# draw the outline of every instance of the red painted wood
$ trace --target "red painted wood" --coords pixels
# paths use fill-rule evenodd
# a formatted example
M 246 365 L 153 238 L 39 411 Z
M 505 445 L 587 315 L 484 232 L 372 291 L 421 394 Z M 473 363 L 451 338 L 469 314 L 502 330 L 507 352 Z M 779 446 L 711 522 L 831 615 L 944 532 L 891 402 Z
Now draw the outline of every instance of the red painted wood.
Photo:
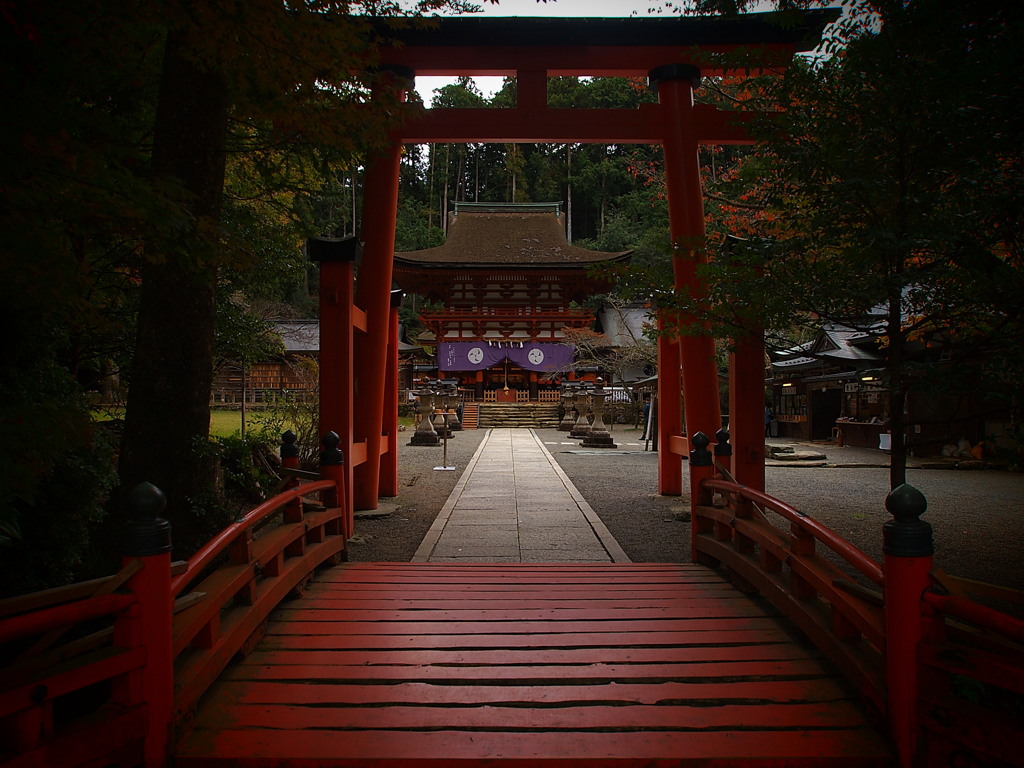
M 372 668 L 366 665 L 332 666 L 310 663 L 288 663 L 275 659 L 264 665 L 238 665 L 225 672 L 220 679 L 234 681 L 257 680 L 328 681 L 365 680 L 418 681 L 429 682 L 466 680 L 513 682 L 526 685 L 541 684 L 545 681 L 601 682 L 652 680 L 781 676 L 795 677 L 826 674 L 819 663 L 813 660 L 688 663 L 649 663 L 641 666 L 594 663 L 582 665 L 535 666 L 526 664 L 513 666 L 481 665 L 458 667 L 441 665 L 399 666 L 380 666 Z
M 377 509 L 381 466 L 380 462 L 386 382 L 393 258 L 394 254 L 401 146 L 397 137 L 392 137 L 383 149 L 370 159 L 365 169 L 361 236 L 364 246 L 356 289 L 356 300 L 366 313 L 366 332 L 355 336 L 355 389 L 359 394 L 358 406 L 351 411 L 355 439 L 366 443 L 367 461 L 354 467 L 352 492 L 354 509 Z M 374 87 L 374 95 L 378 97 L 386 90 L 394 90 L 399 101 L 404 100 L 406 84 L 383 74 Z M 321 387 L 321 400 L 330 396 Z
M 627 728 L 694 729 L 713 729 L 742 722 L 751 728 L 812 728 L 863 727 L 862 713 L 851 704 L 838 704 L 824 709 L 818 702 L 773 709 L 754 704 L 728 704 L 712 707 L 677 705 L 622 707 L 603 706 L 551 709 L 480 707 L 475 708 L 401 707 L 349 710 L 343 727 L 353 730 L 376 728 L 463 728 L 558 730 L 591 730 Z M 329 708 L 276 705 L 247 705 L 220 710 L 211 721 L 219 728 L 302 728 L 333 727 L 337 725 L 337 717 Z
M 588 109 L 583 119 L 578 110 L 558 109 L 503 109 L 499 114 L 489 109 L 448 108 L 426 110 L 403 126 L 403 140 L 409 143 L 455 143 L 464 142 L 543 143 L 658 144 L 664 139 L 658 105 L 646 104 L 637 109 Z M 761 115 L 751 112 L 724 112 L 702 104 L 695 112 L 695 129 L 699 143 L 720 145 L 749 144 L 754 142 L 746 125 Z
M 417 599 L 396 599 L 347 596 L 341 599 L 317 598 L 317 608 L 338 611 L 362 610 L 372 606 L 376 610 L 416 609 L 421 610 L 466 610 L 493 609 L 495 597 L 488 594 L 465 596 L 456 592 L 447 600 L 443 598 L 444 593 L 427 593 L 440 596 Z M 682 600 L 659 596 L 649 597 L 650 593 L 644 593 L 634 601 L 626 599 L 601 599 L 600 592 L 587 592 L 592 596 L 584 598 L 560 599 L 548 592 L 552 599 L 545 600 L 535 593 L 520 594 L 516 596 L 515 609 L 519 611 L 577 609 L 593 607 L 601 611 L 621 609 L 652 609 L 660 611 L 684 610 L 689 607 L 701 604 L 700 600 Z M 731 600 L 739 601 L 745 599 L 734 590 L 720 593 L 705 593 L 704 601 L 709 598 L 727 603 Z
M 780 704 L 811 701 L 826 702 L 843 700 L 845 693 L 843 687 L 837 680 L 819 678 L 811 680 L 776 680 L 752 682 L 719 681 L 700 683 L 670 682 L 651 683 L 563 684 L 480 684 L 476 679 L 463 686 L 414 682 L 383 685 L 355 682 L 347 684 L 281 681 L 221 682 L 214 690 L 225 690 L 223 699 L 216 695 L 211 698 L 223 705 L 274 703 L 354 706 L 359 705 L 375 706 L 413 704 L 460 706 L 491 704 L 512 705 L 576 705 L 617 701 L 624 705 L 637 704 L 654 705 L 702 700 L 708 704 L 755 701 Z
M 28 676 L 24 679 L 5 679 L 3 695 L 0 699 L 0 717 L 4 717 L 38 705 L 36 698 L 41 690 L 49 701 L 50 700 L 104 681 L 113 679 L 144 667 L 146 659 L 145 651 L 139 647 L 126 650 L 115 648 L 103 648 L 72 660 L 44 677 Z
M 4 619 L 0 623 L 0 642 L 8 642 L 86 621 L 107 616 L 123 610 L 137 601 L 136 596 L 129 594 L 109 594 L 89 598 Z
M 590 633 L 597 636 L 604 632 L 621 633 L 625 631 L 638 634 L 653 632 L 672 632 L 678 635 L 693 631 L 727 633 L 737 630 L 767 630 L 776 625 L 772 618 L 658 620 L 619 622 L 585 621 L 566 622 L 562 628 L 556 622 L 526 621 L 491 622 L 484 625 L 473 621 L 453 622 L 418 622 L 413 620 L 398 622 L 354 622 L 350 621 L 320 622 L 313 621 L 289 622 L 283 630 L 279 626 L 268 627 L 268 633 L 281 632 L 307 634 L 322 632 L 337 635 L 359 634 L 374 635 L 399 634 L 406 635 L 451 634 L 473 634 L 477 632 L 500 633 L 510 636 L 521 634 L 552 633 L 562 629 L 576 633 Z
M 670 450 L 671 442 L 681 434 L 682 420 L 682 393 L 680 381 L 680 351 L 677 337 L 668 335 L 669 319 L 666 315 L 667 309 L 658 312 L 658 326 L 659 332 L 657 344 L 659 374 L 657 396 L 658 474 L 658 489 L 660 494 L 678 496 L 682 494 L 683 482 L 681 457 Z
M 453 665 L 518 664 L 565 664 L 689 662 L 806 659 L 806 652 L 791 644 L 773 643 L 720 647 L 698 646 L 557 648 L 521 650 L 513 649 L 450 649 L 322 650 L 285 648 L 272 649 L 267 641 L 260 650 L 241 661 L 239 665 L 266 665 L 272 663 L 303 663 L 323 666 L 344 665 L 420 665 L 443 664 Z
M 354 609 L 346 610 L 334 610 L 325 608 L 301 609 L 286 609 L 280 613 L 283 621 L 351 621 L 364 622 L 405 621 L 415 615 L 416 621 L 453 623 L 470 621 L 478 622 L 556 621 L 577 623 L 583 621 L 606 620 L 624 621 L 705 618 L 730 618 L 766 615 L 760 606 L 734 599 L 711 601 L 689 601 L 685 604 L 668 607 L 615 608 L 598 604 L 584 609 L 580 607 L 506 608 L 468 608 L 448 610 L 415 609 L 415 614 L 387 607 L 377 610 Z
M 3 760 L 3 768 L 82 768 L 86 766 L 122 766 L 137 765 L 142 751 L 147 728 L 147 708 L 143 705 L 123 710 L 112 706 L 104 708 L 60 731 L 52 740 L 29 752 Z
M 671 235 L 676 252 L 673 259 L 674 289 L 677 294 L 699 302 L 704 299 L 707 290 L 698 272 L 706 262 L 704 209 L 698 153 L 698 137 L 692 85 L 686 78 L 663 79 L 658 84 L 658 94 L 663 116 L 665 174 Z M 714 338 L 709 334 L 683 334 L 679 341 L 682 378 L 684 419 L 689 437 L 701 431 L 711 438 L 722 425 Z M 695 315 L 680 318 L 684 324 L 707 330 L 707 324 Z M 690 489 L 696 501 L 695 488 Z
M 178 742 L 176 766 L 429 766 L 517 764 L 521 766 L 683 765 L 888 765 L 891 756 L 832 670 L 812 651 L 794 643 L 788 631 L 759 604 L 737 596 L 713 572 L 689 566 L 554 566 L 410 564 L 406 566 L 373 564 L 336 567 L 299 602 L 278 612 L 257 652 L 222 675 L 197 712 L 195 727 Z M 604 591 L 617 577 L 638 582 L 628 588 Z M 284 620 L 319 615 L 344 621 Z M 640 589 L 645 578 L 658 582 L 650 593 Z M 517 586 L 516 575 L 531 583 Z
M 680 59 L 681 48 L 668 45 L 502 45 L 498 46 L 466 45 L 449 45 L 437 46 L 416 44 L 387 49 L 382 54 L 382 61 L 408 66 L 422 76 L 435 75 L 515 76 L 518 71 L 544 68 L 549 77 L 572 76 L 645 77 L 652 68 Z M 705 40 L 701 42 L 701 53 L 694 51 L 691 58 L 701 62 L 705 76 L 748 73 L 750 69 L 783 67 L 791 60 L 795 47 L 786 43 L 772 43 L 741 46 L 733 44 L 715 44 Z M 718 56 L 711 52 L 720 53 L 737 52 L 738 48 L 742 55 Z
M 909 768 L 915 763 L 919 734 L 917 707 L 920 694 L 918 677 L 919 671 L 917 654 L 923 635 L 923 624 L 921 616 L 921 597 L 931 586 L 932 556 L 910 557 L 886 554 L 884 559 L 886 648 L 885 655 L 885 677 L 888 699 L 888 716 L 891 734 L 897 746 L 900 768 Z
M 382 497 L 395 497 L 399 495 L 399 480 L 398 457 L 399 444 L 398 419 L 399 364 L 398 360 L 399 328 L 399 305 L 402 294 L 397 293 L 392 295 L 389 316 L 388 343 L 384 381 L 384 412 L 382 418 L 382 429 L 384 433 L 381 443 L 380 472 L 378 494 Z
M 200 733 L 189 748 L 178 751 L 175 768 L 197 768 L 230 764 L 240 767 L 295 765 L 310 766 L 408 766 L 499 765 L 506 762 L 538 768 L 572 766 L 591 768 L 631 766 L 811 766 L 889 766 L 889 759 L 877 736 L 865 730 L 819 731 L 800 730 L 727 732 L 531 733 L 526 738 L 514 732 L 445 731 L 422 733 L 399 732 L 310 730 L 295 732 L 243 730 Z M 738 754 L 751 755 L 740 763 L 724 756 Z M 826 764 L 820 760 L 823 754 L 830 755 Z M 212 753 L 219 756 L 214 760 L 205 757 Z

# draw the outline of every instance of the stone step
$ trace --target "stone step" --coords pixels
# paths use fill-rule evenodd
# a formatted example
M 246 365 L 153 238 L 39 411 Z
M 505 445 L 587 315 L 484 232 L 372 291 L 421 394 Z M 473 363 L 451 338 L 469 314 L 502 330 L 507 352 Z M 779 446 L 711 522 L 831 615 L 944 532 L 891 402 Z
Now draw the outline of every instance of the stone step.
M 558 417 L 558 404 L 542 403 L 481 403 L 479 407 L 478 423 L 481 428 L 557 428 L 559 422 Z

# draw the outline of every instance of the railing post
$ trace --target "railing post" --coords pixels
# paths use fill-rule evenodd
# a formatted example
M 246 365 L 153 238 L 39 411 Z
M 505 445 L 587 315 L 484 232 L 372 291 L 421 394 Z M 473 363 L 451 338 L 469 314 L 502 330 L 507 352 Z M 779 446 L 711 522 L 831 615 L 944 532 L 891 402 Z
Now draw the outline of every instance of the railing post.
M 118 686 L 114 696 L 127 705 L 144 704 L 147 714 L 143 764 L 149 768 L 161 768 L 167 765 L 171 740 L 174 704 L 173 647 L 172 643 L 171 540 L 169 523 L 160 517 L 167 504 L 164 494 L 152 484 L 144 482 L 134 488 L 127 497 L 130 517 L 124 544 L 124 565 L 138 558 L 143 567 L 128 581 L 128 587 L 137 597 L 138 601 L 115 621 L 115 645 L 122 647 L 145 647 L 146 663 L 138 672 Z
M 886 676 L 889 721 L 892 737 L 897 747 L 900 767 L 905 768 L 915 765 L 918 735 L 917 707 L 918 693 L 918 648 L 923 635 L 922 596 L 931 583 L 932 556 L 934 552 L 931 525 L 919 519 L 927 507 L 926 499 L 919 490 L 906 483 L 890 491 L 886 499 L 886 508 L 895 518 L 885 523 L 883 533 L 884 570 L 885 578 Z
M 698 432 L 690 439 L 693 447 L 689 455 L 689 466 L 691 505 L 691 560 L 696 563 L 700 562 L 697 549 L 698 534 L 708 531 L 708 524 L 698 513 L 698 507 L 703 506 L 709 506 L 712 502 L 712 493 L 701 486 L 702 480 L 713 478 L 714 472 L 712 452 L 707 448 L 711 441 L 704 432 Z
M 287 469 L 299 469 L 299 449 L 296 443 L 297 437 L 292 430 L 288 430 L 282 434 L 282 442 L 280 453 L 282 468 Z M 286 506 L 283 511 L 283 518 L 285 523 L 296 523 L 302 521 L 303 511 L 301 498 L 297 498 Z M 298 478 L 291 477 L 285 487 L 290 490 L 296 488 L 299 484 Z
M 728 474 L 729 458 L 732 454 L 732 448 L 729 444 L 729 433 L 723 426 L 715 434 L 716 443 L 713 450 L 713 465 L 716 471 L 720 471 L 724 467 L 720 460 L 725 459 L 725 469 Z M 734 527 L 727 522 L 716 521 L 714 525 L 714 533 L 716 540 L 734 542 Z M 719 499 L 715 498 L 716 494 L 711 494 L 711 502 L 712 506 L 718 506 L 720 501 L 723 507 L 730 506 L 724 494 L 718 494 Z
M 717 431 L 715 435 L 716 443 L 714 450 L 714 455 L 716 463 L 720 459 L 731 457 L 734 452 L 730 443 L 730 432 L 723 427 Z
M 343 452 L 339 449 L 340 439 L 339 435 L 333 431 L 328 431 L 322 438 L 323 449 L 320 456 L 321 474 L 323 479 L 335 481 L 335 488 L 324 493 L 324 506 L 330 508 L 342 506 L 346 497 L 344 485 L 344 459 Z M 352 510 L 342 508 L 341 531 L 329 531 L 333 533 L 341 533 L 347 541 L 353 534 L 354 521 Z

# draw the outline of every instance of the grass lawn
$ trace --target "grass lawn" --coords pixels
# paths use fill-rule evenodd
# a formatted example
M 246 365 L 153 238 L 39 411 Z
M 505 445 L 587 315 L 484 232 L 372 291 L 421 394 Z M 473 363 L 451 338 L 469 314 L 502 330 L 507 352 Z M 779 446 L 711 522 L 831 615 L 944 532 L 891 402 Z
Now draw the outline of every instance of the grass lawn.
M 227 437 L 240 432 L 241 424 L 241 412 L 215 409 L 211 413 L 210 435 L 220 437 Z M 114 409 L 94 410 L 92 414 L 93 418 L 98 421 L 124 418 L 124 408 L 112 408 Z M 251 429 L 253 425 L 252 415 L 250 411 L 247 420 L 247 426 Z
M 241 412 L 237 410 L 228 410 L 214 409 L 211 413 L 210 435 L 218 437 L 228 437 L 239 433 L 241 428 Z M 123 409 L 110 409 L 112 410 L 93 411 L 93 418 L 97 420 L 107 420 L 113 418 L 123 418 L 124 414 Z M 411 428 L 414 422 L 413 417 L 399 417 L 399 423 Z M 247 415 L 247 427 L 251 429 L 255 426 L 251 410 Z

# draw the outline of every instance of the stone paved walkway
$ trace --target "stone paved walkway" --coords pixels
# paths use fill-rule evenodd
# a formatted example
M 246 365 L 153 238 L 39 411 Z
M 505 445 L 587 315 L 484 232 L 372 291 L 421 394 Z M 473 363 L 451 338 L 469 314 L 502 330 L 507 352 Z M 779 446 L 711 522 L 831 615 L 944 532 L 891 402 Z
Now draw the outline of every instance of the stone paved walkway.
M 518 562 L 541 563 L 592 562 L 630 562 L 628 557 L 558 465 L 533 431 L 528 429 L 492 429 L 482 442 L 413 558 L 413 562 Z

